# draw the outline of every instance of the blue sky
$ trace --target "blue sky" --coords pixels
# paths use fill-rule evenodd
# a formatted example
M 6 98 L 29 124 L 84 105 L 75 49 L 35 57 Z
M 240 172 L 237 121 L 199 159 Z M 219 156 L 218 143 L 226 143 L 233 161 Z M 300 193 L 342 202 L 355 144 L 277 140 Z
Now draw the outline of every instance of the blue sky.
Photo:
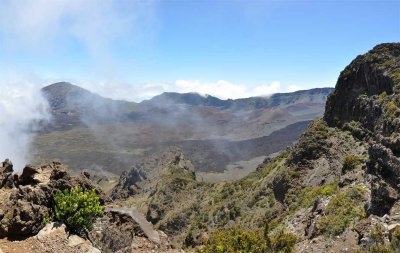
M 18 79 L 27 79 L 42 86 L 54 81 L 67 80 L 78 84 L 103 95 L 133 100 L 140 100 L 164 91 L 209 93 L 223 98 L 261 95 L 317 87 L 334 86 L 340 71 L 356 56 L 367 51 L 378 43 L 400 41 L 400 1 L 318 1 L 206 0 L 112 1 L 80 0 L 28 0 L 19 2 L 11 0 L 0 0 L 0 56 L 1 80 L 8 83 Z

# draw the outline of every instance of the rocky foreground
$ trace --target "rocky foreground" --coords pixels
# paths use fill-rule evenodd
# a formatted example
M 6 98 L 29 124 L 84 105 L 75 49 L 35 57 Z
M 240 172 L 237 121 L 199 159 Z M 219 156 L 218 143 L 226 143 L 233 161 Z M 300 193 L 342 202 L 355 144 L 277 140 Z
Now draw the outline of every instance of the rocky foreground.
M 86 173 L 76 176 L 72 176 L 67 169 L 57 162 L 52 163 L 38 167 L 27 165 L 21 173 L 13 173 L 13 164 L 7 160 L 0 164 L 0 252 L 59 252 L 72 253 L 89 252 L 93 253 L 102 252 L 179 252 L 181 251 L 171 249 L 168 237 L 163 232 L 154 230 L 151 224 L 139 213 L 133 209 L 123 209 L 111 206 L 106 208 L 104 216 L 97 219 L 94 224 L 94 228 L 83 237 L 69 233 L 65 225 L 49 221 L 53 204 L 53 196 L 57 191 L 79 186 L 85 190 L 94 189 L 99 197 L 101 204 L 106 205 L 110 204 L 110 200 L 99 187 L 90 180 L 90 175 Z

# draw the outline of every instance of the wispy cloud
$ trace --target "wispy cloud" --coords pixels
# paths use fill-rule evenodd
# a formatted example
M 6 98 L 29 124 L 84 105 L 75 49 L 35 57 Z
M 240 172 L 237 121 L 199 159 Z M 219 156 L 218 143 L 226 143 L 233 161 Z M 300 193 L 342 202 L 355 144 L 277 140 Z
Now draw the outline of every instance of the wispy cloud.
M 257 96 L 263 96 L 267 95 L 281 91 L 282 85 L 278 82 L 274 82 L 270 84 L 255 86 L 257 87 L 250 87 L 245 85 L 237 84 L 232 83 L 224 80 L 219 80 L 213 83 L 207 83 L 199 81 L 182 80 L 177 80 L 175 85 L 178 91 L 183 92 L 196 92 L 204 95 L 206 94 L 214 96 L 225 99 L 230 98 L 239 98 Z
M 32 154 L 30 148 L 31 142 L 34 136 L 35 131 L 41 121 L 50 119 L 49 118 L 47 101 L 44 99 L 34 83 L 23 81 L 14 81 L 0 80 L 2 86 L 0 90 L 0 140 L 2 144 L 0 147 L 0 159 L 10 158 L 14 165 L 16 170 L 21 170 L 26 163 L 31 162 Z
M 266 96 L 274 93 L 283 92 L 290 92 L 301 89 L 303 87 L 296 85 L 285 85 L 278 82 L 274 82 L 267 84 L 252 86 L 244 84 L 237 84 L 224 80 L 220 80 L 213 82 L 204 82 L 197 80 L 178 80 L 173 83 L 150 83 L 139 85 L 133 85 L 122 82 L 104 82 L 100 83 L 88 82 L 77 82 L 75 83 L 91 91 L 103 96 L 115 99 L 121 99 L 133 101 L 140 101 L 150 98 L 163 92 L 176 92 L 183 93 L 194 92 L 203 95 L 211 95 L 223 99 L 233 99 L 257 96 Z
M 125 0 L 108 0 L 104 1 L 92 0 L 26 0 L 22 1 L 4 0 L 0 4 L 0 35 L 2 35 L 2 43 L 8 49 L 33 53 L 50 51 L 57 53 L 67 51 L 67 47 L 80 48 L 84 50 L 79 57 L 90 56 L 95 64 L 107 64 L 111 66 L 115 47 L 133 43 L 141 36 L 148 33 L 146 24 L 151 23 L 153 10 L 153 1 Z M 141 29 L 146 29 L 146 33 L 142 32 Z

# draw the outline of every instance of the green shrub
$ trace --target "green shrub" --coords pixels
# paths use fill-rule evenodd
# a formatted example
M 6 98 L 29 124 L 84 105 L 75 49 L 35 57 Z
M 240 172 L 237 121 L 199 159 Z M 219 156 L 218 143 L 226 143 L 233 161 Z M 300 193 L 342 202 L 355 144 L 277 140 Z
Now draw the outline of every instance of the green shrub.
M 373 242 L 368 251 L 368 253 L 392 253 L 399 252 L 400 246 L 399 248 L 400 236 L 400 227 L 396 227 L 392 233 L 389 239 L 390 239 L 389 243 L 386 243 L 383 229 L 381 225 L 375 225 L 375 226 L 372 230 L 369 235 Z
M 343 163 L 342 172 L 344 174 L 350 171 L 353 171 L 360 163 L 360 159 L 357 155 L 351 154 L 350 154 L 346 156 Z
M 383 92 L 381 94 L 380 93 L 378 97 L 378 101 L 381 105 L 382 104 L 387 96 L 388 96 L 386 92 L 385 91 Z
M 331 144 L 328 139 L 332 136 L 333 132 L 329 128 L 326 123 L 326 122 L 321 119 L 312 122 L 306 132 L 301 136 L 297 145 L 295 146 L 297 147 L 292 154 L 291 161 L 295 163 L 300 163 L 304 161 L 317 159 L 322 156 L 330 146 Z
M 365 217 L 365 212 L 363 206 L 363 200 L 364 190 L 358 187 L 352 187 L 346 190 L 341 191 L 329 201 L 328 205 L 325 212 L 325 216 L 322 217 L 318 223 L 321 230 L 326 236 L 333 236 L 341 234 L 351 223 L 355 221 Z
M 387 246 L 388 245 L 382 244 L 373 244 L 368 251 L 368 253 L 394 253 L 396 252 Z
M 385 109 L 386 109 L 385 114 L 387 117 L 392 118 L 397 117 L 400 113 L 400 109 L 397 105 L 395 97 L 394 99 L 388 102 Z
M 93 189 L 89 191 L 84 192 L 81 187 L 75 187 L 70 189 L 66 189 L 63 191 L 59 191 L 55 194 L 54 199 L 55 203 L 54 210 L 54 218 L 58 221 L 63 222 L 70 230 L 75 231 L 79 231 L 83 229 L 91 229 L 93 224 L 92 223 L 95 217 L 103 215 L 103 208 L 100 204 L 99 198 Z
M 289 253 L 294 252 L 294 246 L 296 242 L 297 239 L 295 235 L 291 233 L 285 233 L 283 229 L 280 229 L 277 233 L 271 236 L 266 235 L 267 241 L 267 248 L 269 248 L 271 252 L 276 253 L 274 252 L 285 253 Z
M 287 195 L 287 199 L 286 201 L 289 205 L 289 209 L 293 211 L 298 209 L 302 207 L 306 208 L 310 207 L 314 203 L 317 198 L 317 197 L 326 196 L 330 196 L 336 193 L 338 188 L 338 182 L 334 181 L 336 182 L 315 187 L 314 188 L 309 186 L 302 189 L 301 190 L 300 192 L 295 190 L 293 191 L 289 190 L 289 194 Z
M 232 253 L 245 253 L 249 252 L 254 253 L 289 253 L 294 252 L 294 247 L 297 237 L 291 233 L 285 233 L 283 229 L 280 230 L 274 234 L 269 234 L 268 226 L 264 231 L 250 230 L 246 230 L 238 226 L 239 227 L 234 227 L 227 230 L 219 230 L 214 233 L 212 237 L 210 237 L 200 252 L 209 253 L 223 253 L 227 252 Z

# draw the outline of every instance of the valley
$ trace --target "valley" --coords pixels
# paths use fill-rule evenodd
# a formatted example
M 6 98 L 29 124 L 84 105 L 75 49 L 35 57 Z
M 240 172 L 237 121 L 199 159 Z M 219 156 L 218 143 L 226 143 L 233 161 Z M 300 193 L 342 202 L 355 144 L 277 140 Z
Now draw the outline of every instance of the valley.
M 110 100 L 68 83 L 56 83 L 42 89 L 50 104 L 52 115 L 51 121 L 44 124 L 42 130 L 34 140 L 33 149 L 36 163 L 57 159 L 76 170 L 88 170 L 100 176 L 110 177 L 130 168 L 133 164 L 142 162 L 145 157 L 151 154 L 159 154 L 172 146 L 180 147 L 194 164 L 199 172 L 207 172 L 222 173 L 235 163 L 255 158 L 262 159 L 270 154 L 278 152 L 293 144 L 305 129 L 311 120 L 322 115 L 326 98 L 332 89 L 328 88 L 273 95 L 269 97 L 232 100 L 221 100 L 215 97 L 192 94 L 165 93 L 140 103 Z M 245 167 L 239 166 L 233 169 L 247 171 L 238 174 L 243 175 L 256 169 L 255 163 L 243 163 Z

